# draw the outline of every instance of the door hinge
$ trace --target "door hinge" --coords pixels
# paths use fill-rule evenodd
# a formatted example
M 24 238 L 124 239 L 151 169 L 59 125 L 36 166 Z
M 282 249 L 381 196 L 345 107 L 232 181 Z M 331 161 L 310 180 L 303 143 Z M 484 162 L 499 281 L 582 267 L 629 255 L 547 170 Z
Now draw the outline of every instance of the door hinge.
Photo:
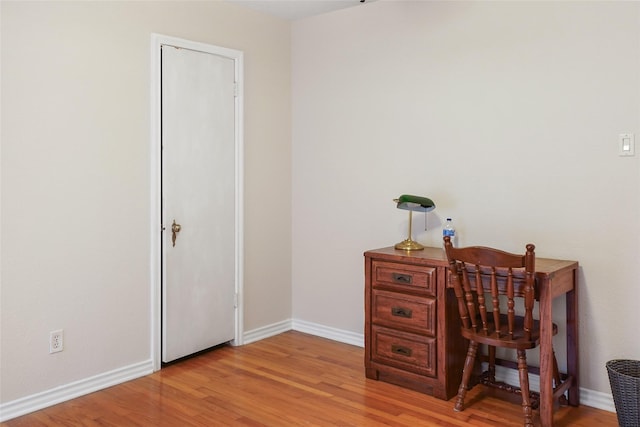
M 239 95 L 238 83 L 236 82 L 234 82 L 234 86 L 233 91 L 234 97 L 238 97 Z
M 238 295 L 236 292 L 234 295 L 234 308 L 237 308 L 238 306 Z

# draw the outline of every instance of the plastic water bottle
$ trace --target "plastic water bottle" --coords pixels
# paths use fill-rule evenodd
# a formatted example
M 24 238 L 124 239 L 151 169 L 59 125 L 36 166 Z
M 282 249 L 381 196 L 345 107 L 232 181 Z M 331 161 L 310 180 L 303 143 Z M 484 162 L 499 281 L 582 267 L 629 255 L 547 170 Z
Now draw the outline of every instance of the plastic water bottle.
M 449 236 L 451 242 L 453 246 L 456 246 L 456 233 L 451 218 L 447 218 L 446 221 L 445 225 L 443 229 L 443 238 L 447 236 Z

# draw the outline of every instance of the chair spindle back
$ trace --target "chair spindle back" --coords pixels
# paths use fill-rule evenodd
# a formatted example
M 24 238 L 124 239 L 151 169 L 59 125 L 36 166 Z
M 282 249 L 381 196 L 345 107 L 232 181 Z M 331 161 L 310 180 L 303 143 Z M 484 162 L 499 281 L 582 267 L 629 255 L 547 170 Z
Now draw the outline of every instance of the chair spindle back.
M 491 248 L 477 246 L 462 248 L 454 248 L 449 239 L 445 238 L 445 250 L 450 263 L 451 280 L 458 303 L 458 308 L 462 323 L 462 328 L 472 333 L 503 339 L 523 338 L 530 341 L 533 325 L 533 312 L 535 296 L 535 245 L 528 244 L 524 255 L 514 254 Z M 524 310 L 524 322 L 516 322 L 516 301 L 522 297 Z

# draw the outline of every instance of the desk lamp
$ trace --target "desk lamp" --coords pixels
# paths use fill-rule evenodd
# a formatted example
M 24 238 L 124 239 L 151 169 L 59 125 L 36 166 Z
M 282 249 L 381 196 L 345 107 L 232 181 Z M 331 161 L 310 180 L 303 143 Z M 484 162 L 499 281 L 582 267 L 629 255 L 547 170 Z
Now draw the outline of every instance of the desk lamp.
M 433 201 L 429 198 L 411 195 L 402 195 L 397 199 L 393 199 L 397 204 L 397 209 L 409 210 L 409 216 L 408 237 L 403 241 L 395 245 L 395 249 L 410 251 L 415 250 L 423 250 L 425 247 L 412 239 L 412 215 L 413 211 L 422 212 L 428 212 L 436 208 Z

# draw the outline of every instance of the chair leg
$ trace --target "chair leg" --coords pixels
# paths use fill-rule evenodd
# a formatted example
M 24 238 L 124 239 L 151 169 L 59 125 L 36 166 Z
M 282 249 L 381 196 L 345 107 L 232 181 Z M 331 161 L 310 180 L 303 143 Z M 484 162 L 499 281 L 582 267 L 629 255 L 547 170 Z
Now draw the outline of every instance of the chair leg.
M 488 346 L 488 359 L 489 363 L 488 370 L 488 378 L 490 382 L 495 382 L 495 369 L 496 351 L 496 347 L 494 346 Z
M 520 348 L 517 352 L 518 370 L 519 372 L 520 386 L 522 398 L 522 406 L 524 418 L 524 427 L 533 427 L 533 422 L 532 411 L 529 388 L 529 384 L 528 371 L 526 359 L 526 351 Z
M 559 387 L 562 384 L 559 372 L 557 361 L 554 350 L 552 350 L 553 358 L 553 372 L 555 385 L 554 389 Z M 564 394 L 559 397 L 559 401 L 560 405 L 565 406 L 569 405 L 566 397 Z
M 478 346 L 478 342 L 470 341 L 466 358 L 463 370 L 462 380 L 460 385 L 458 391 L 457 399 L 454 407 L 454 411 L 459 412 L 464 409 L 464 400 L 473 370 L 474 370 L 474 364 Z

